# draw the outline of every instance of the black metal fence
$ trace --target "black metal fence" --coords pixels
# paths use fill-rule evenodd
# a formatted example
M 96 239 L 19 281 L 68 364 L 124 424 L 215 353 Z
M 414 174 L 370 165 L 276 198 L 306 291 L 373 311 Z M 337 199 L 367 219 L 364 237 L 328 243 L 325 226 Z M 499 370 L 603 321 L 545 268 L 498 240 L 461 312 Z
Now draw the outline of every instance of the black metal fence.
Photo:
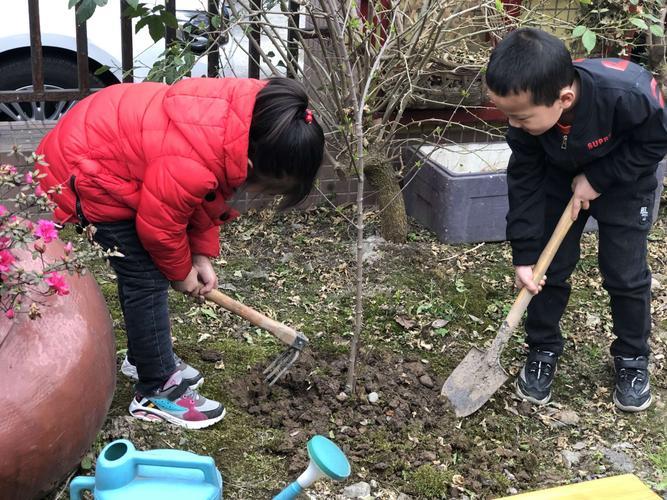
M 86 22 L 76 23 L 77 71 L 78 89 L 45 89 L 43 65 L 43 55 L 40 23 L 39 0 L 27 0 L 29 11 L 29 23 L 32 72 L 32 90 L 18 90 L 0 91 L 0 103 L 9 103 L 47 101 L 68 101 L 79 100 L 99 89 L 91 89 L 89 83 L 90 73 L 88 53 L 88 43 Z M 123 82 L 134 82 L 133 67 L 133 40 L 132 19 L 125 15 L 128 5 L 125 0 L 120 0 L 119 20 L 121 28 L 121 61 Z M 252 23 L 259 20 L 258 12 L 261 8 L 261 0 L 252 0 L 253 10 L 250 14 L 250 25 L 247 33 L 248 43 L 248 78 L 260 78 L 260 50 L 261 32 L 258 24 Z M 220 30 L 215 31 L 211 23 L 212 30 L 210 34 L 212 46 L 207 55 L 207 74 L 211 78 L 219 75 L 220 65 L 220 53 L 217 42 L 222 38 Z M 298 2 L 291 0 L 289 4 L 290 10 L 288 36 L 291 57 L 298 59 L 298 48 L 295 43 L 296 35 L 294 28 L 298 27 Z M 209 16 L 220 16 L 221 7 L 220 0 L 208 0 L 207 10 Z M 176 40 L 176 28 L 166 27 L 165 42 L 167 47 Z M 165 9 L 174 16 L 176 12 L 176 0 L 165 0 Z M 75 8 L 71 14 L 75 17 Z

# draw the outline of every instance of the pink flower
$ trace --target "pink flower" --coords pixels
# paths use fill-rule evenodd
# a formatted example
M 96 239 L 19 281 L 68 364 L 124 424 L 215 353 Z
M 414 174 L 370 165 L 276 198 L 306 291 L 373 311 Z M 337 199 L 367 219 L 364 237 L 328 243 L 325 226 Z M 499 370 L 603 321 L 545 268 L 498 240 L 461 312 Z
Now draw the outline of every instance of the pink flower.
M 46 249 L 45 244 L 39 241 L 35 241 L 33 245 L 34 250 L 40 253 L 44 253 Z
M 60 274 L 56 272 L 50 272 L 47 276 L 44 281 L 49 285 L 49 287 L 57 293 L 57 295 L 63 296 L 69 294 L 69 288 L 67 283 L 64 277 Z
M 64 251 L 65 255 L 69 255 L 72 253 L 73 249 L 73 247 L 72 242 L 67 242 L 64 247 Z
M 35 187 L 35 195 L 39 197 L 46 195 L 46 194 L 41 187 L 39 185 Z
M 48 220 L 40 219 L 38 222 L 38 226 L 34 233 L 37 238 L 42 238 L 45 244 L 57 239 L 58 235 L 54 222 Z
M 4 216 L 8 214 L 8 212 L 7 208 L 3 205 L 0 204 L 0 216 Z
M 17 170 L 15 166 L 7 164 L 3 164 L 1 165 L 0 166 L 0 172 L 4 173 L 15 174 L 17 173 Z
M 15 317 L 15 313 L 13 309 L 11 308 L 5 312 L 5 316 L 9 319 L 13 319 Z
M 27 184 L 32 184 L 34 179 L 32 173 L 29 172 L 25 174 L 24 178 L 24 182 Z
M 34 229 L 34 225 L 32 221 L 26 220 L 25 223 L 26 228 L 30 231 L 33 231 Z
M 10 271 L 11 266 L 15 261 L 15 257 L 8 249 L 0 250 L 0 273 L 6 273 Z
M 11 239 L 7 236 L 3 235 L 1 236 L 0 237 L 0 250 L 5 249 L 10 247 Z

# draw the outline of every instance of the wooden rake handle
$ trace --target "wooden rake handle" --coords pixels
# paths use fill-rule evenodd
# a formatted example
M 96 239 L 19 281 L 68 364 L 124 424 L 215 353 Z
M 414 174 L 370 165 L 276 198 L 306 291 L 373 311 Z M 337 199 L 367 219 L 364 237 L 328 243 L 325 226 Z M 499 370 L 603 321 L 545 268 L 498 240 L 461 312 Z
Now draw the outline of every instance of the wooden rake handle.
M 533 282 L 537 285 L 541 281 L 565 237 L 573 223 L 571 215 L 574 197 L 572 197 L 566 207 L 550 239 L 541 254 L 536 265 L 533 267 Z M 533 296 L 525 287 L 523 287 L 514 302 L 504 322 L 492 344 L 489 351 L 499 356 L 502 349 L 519 323 Z
M 227 310 L 245 319 L 254 325 L 272 334 L 282 342 L 287 345 L 301 349 L 307 340 L 304 335 L 284 324 L 274 320 L 262 314 L 248 306 L 242 303 L 237 301 L 217 290 L 212 290 L 205 295 L 205 298 L 217 304 Z

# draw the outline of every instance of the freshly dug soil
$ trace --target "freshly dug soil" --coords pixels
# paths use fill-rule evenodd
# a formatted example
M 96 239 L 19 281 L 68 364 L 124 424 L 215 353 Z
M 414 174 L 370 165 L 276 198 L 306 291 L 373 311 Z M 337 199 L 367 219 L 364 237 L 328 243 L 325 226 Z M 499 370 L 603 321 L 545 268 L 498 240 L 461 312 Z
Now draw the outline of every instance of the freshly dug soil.
M 266 427 L 282 431 L 283 439 L 274 446 L 274 452 L 285 455 L 290 473 L 298 473 L 308 465 L 306 441 L 315 434 L 331 436 L 357 468 L 362 464 L 377 480 L 404 475 L 408 484 L 410 476 L 420 465 L 429 464 L 442 470 L 451 469 L 454 463 L 461 489 L 452 486 L 451 497 L 461 491 L 505 493 L 507 469 L 515 469 L 513 473 L 521 482 L 528 482 L 531 476 L 526 471 L 535 468 L 537 459 L 532 455 L 497 447 L 486 440 L 491 449 L 472 442 L 458 427 L 459 423 L 446 399 L 439 395 L 443 380 L 429 373 L 429 366 L 416 358 L 400 358 L 385 352 L 372 351 L 361 355 L 358 361 L 358 376 L 356 398 L 343 393 L 347 370 L 347 357 L 316 359 L 306 352 L 282 380 L 270 388 L 263 381 L 260 371 L 253 372 L 229 389 L 237 403 Z M 368 395 L 375 392 L 379 398 L 376 403 L 369 403 Z

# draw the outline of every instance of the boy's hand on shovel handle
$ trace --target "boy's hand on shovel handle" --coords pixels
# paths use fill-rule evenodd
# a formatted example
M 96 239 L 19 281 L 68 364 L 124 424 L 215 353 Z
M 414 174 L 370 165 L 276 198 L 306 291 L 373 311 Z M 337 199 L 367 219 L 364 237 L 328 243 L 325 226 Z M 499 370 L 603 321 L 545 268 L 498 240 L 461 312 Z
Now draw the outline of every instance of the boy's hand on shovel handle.
M 590 207 L 590 201 L 594 200 L 600 196 L 600 193 L 596 192 L 593 188 L 584 174 L 581 174 L 574 177 L 571 187 L 573 193 L 571 217 L 574 222 L 578 217 L 579 212 L 581 209 L 588 210 Z
M 535 295 L 540 292 L 545 284 L 546 278 L 545 275 L 537 286 L 533 280 L 533 266 L 515 266 L 515 284 L 516 288 L 520 289 L 524 287 L 533 295 Z

